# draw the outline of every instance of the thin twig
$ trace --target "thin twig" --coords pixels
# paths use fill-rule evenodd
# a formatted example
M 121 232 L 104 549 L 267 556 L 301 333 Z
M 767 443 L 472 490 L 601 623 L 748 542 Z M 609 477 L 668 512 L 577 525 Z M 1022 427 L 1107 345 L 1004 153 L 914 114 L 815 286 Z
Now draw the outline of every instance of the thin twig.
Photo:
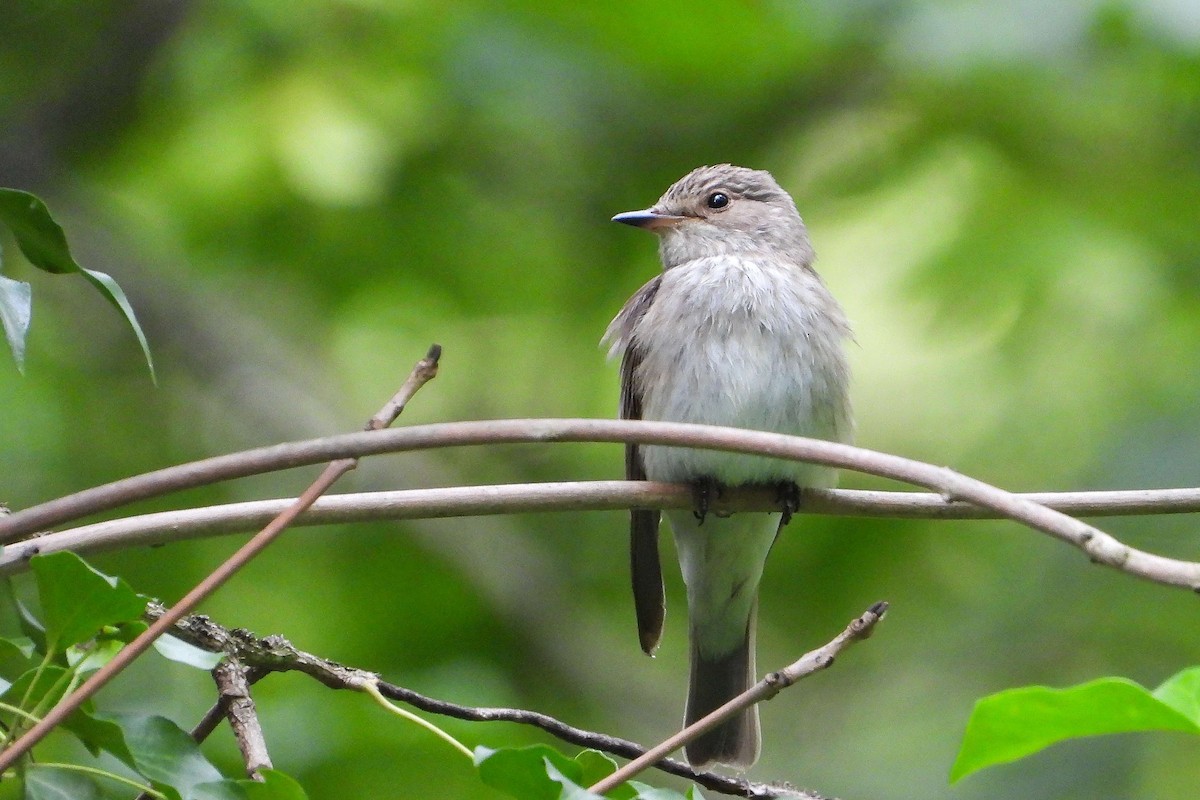
M 653 766 L 656 762 L 727 720 L 757 703 L 771 698 L 787 687 L 806 677 L 830 666 L 840 652 L 851 644 L 869 637 L 886 612 L 887 602 L 880 602 L 873 605 L 832 640 L 821 647 L 807 653 L 795 662 L 782 670 L 771 673 L 743 693 L 648 751 L 589 788 L 591 793 L 602 794 L 613 789 Z
M 379 680 L 378 674 L 341 664 L 300 650 L 283 637 L 275 635 L 259 638 L 244 630 L 230 630 L 201 615 L 184 617 L 172 631 L 173 635 L 201 649 L 233 656 L 257 674 L 294 671 L 302 673 L 331 688 L 369 692 L 374 685 L 385 698 L 405 703 L 424 712 L 475 722 L 505 722 L 533 726 L 569 744 L 599 750 L 624 758 L 633 759 L 646 752 L 646 748 L 632 741 L 574 727 L 548 715 L 526 709 L 466 706 L 427 696 L 407 688 Z M 820 795 L 786 786 L 753 782 L 712 772 L 695 770 L 684 762 L 664 758 L 655 765 L 659 770 L 685 778 L 706 788 L 729 795 L 766 800 L 824 800 Z M 152 622 L 161 618 L 166 608 L 153 602 L 147 609 L 146 620 Z
M 690 509 L 694 502 L 691 488 L 682 485 L 629 481 L 595 481 L 470 486 L 325 495 L 293 523 L 298 526 L 555 511 L 593 511 L 637 508 Z M 294 501 L 289 498 L 227 504 L 125 517 L 38 536 L 9 545 L 0 554 L 0 575 L 24 570 L 33 555 L 69 550 L 84 554 L 255 531 Z M 930 493 L 831 489 L 805 489 L 800 514 L 905 519 L 968 520 L 1004 518 L 999 512 Z M 1021 493 L 1014 496 L 1075 516 L 1117 516 L 1200 512 L 1200 489 L 1175 489 L 1042 493 Z M 778 509 L 777 492 L 772 489 L 729 489 L 712 501 L 715 512 L 766 511 Z
M 54 707 L 36 724 L 0 752 L 0 774 L 4 773 L 21 757 L 152 645 L 154 641 L 219 588 L 266 547 L 339 478 L 357 465 L 357 458 L 341 458 L 331 462 L 291 506 L 277 517 L 185 595 L 180 601 L 116 654 L 112 659 Z M 435 344 L 426 358 L 417 364 L 412 373 L 421 377 L 417 380 L 407 379 L 401 392 L 407 389 L 411 395 L 436 374 L 439 349 Z M 373 429 L 377 418 L 392 408 L 402 408 L 407 397 L 397 402 L 398 395 L 367 425 L 372 428 L 366 435 L 377 436 L 384 432 Z

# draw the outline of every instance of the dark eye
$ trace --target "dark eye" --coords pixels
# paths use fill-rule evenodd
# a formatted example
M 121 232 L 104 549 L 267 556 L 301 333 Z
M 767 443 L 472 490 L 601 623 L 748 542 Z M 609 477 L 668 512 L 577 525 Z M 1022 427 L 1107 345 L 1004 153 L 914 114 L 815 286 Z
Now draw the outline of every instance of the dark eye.
M 709 208 L 714 209 L 722 209 L 729 205 L 730 199 L 728 195 L 722 192 L 714 192 L 708 196 L 706 203 Z

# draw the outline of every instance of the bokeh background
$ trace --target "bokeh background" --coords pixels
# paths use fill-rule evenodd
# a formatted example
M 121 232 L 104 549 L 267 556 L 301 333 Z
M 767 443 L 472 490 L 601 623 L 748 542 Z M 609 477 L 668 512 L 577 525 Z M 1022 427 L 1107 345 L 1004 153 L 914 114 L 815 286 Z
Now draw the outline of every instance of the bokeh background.
M 402 423 L 516 416 L 613 416 L 618 378 L 596 343 L 621 302 L 658 269 L 653 238 L 607 222 L 614 212 L 647 206 L 676 178 L 699 164 L 728 161 L 771 170 L 795 197 L 819 251 L 819 268 L 855 323 L 855 392 L 860 444 L 958 468 L 1016 491 L 1200 484 L 1200 7 L 1186 0 L 1021 2 L 649 2 L 106 2 L 4 3 L 0 40 L 0 184 L 40 193 L 63 222 L 80 262 L 116 276 L 139 312 L 156 355 L 160 385 L 151 385 L 132 335 L 89 286 L 31 271 L 3 238 L 6 274 L 35 284 L 27 376 L 0 362 L 0 498 L 16 508 L 153 468 L 248 447 L 358 429 L 434 340 L 445 346 L 442 375 L 413 402 Z M 945 779 L 974 698 L 1016 684 L 1062 685 L 1119 674 L 1152 686 L 1199 659 L 1196 597 L 1090 566 L 1078 552 L 1010 524 L 800 518 L 776 547 L 762 590 L 760 668 L 775 668 L 829 637 L 876 599 L 893 608 L 876 639 L 764 708 L 765 753 L 752 778 L 786 780 L 841 798 L 1193 798 L 1200 772 L 1196 740 L 1167 734 L 1079 741 L 948 786 Z M 670 568 L 668 636 L 656 660 L 639 654 L 627 588 L 624 514 L 568 513 L 294 530 L 204 607 L 223 624 L 289 636 L 297 646 L 456 702 L 525 706 L 646 743 L 670 732 L 681 716 L 687 667 L 681 584 Z M 466 764 L 425 732 L 301 677 L 271 676 L 256 691 L 274 760 L 318 798 L 488 797 Z M 611 478 L 622 473 L 618 446 L 498 447 L 372 459 L 338 487 L 342 491 L 498 482 Z M 235 546 L 228 538 L 96 557 L 148 594 L 174 600 Z M 153 708 L 190 727 L 211 701 L 206 675 L 149 660 L 101 698 L 110 709 Z M 1133 544 L 1178 557 L 1200 556 L 1194 517 L 1104 521 Z M 145 503 L 139 511 L 292 494 L 316 474 L 306 469 Z M 469 745 L 543 741 L 530 730 L 443 722 Z M 222 732 L 208 749 L 235 773 L 233 742 Z M 881 485 L 849 474 L 844 486 Z

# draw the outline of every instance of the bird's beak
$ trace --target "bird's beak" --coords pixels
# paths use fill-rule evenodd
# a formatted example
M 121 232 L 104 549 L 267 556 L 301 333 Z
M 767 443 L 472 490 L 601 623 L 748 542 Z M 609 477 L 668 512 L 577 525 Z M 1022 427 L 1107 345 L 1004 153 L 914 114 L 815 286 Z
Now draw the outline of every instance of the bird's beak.
M 652 231 L 659 229 L 673 227 L 686 218 L 682 216 L 663 214 L 652 209 L 624 212 L 613 217 L 612 221 L 630 225 Z

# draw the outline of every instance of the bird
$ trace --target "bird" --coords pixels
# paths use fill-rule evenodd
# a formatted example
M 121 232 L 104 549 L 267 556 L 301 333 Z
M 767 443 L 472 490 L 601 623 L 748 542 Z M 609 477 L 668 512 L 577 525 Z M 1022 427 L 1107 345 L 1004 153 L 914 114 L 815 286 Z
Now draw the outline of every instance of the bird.
M 651 208 L 617 214 L 612 220 L 657 234 L 662 270 L 628 300 L 603 334 L 610 360 L 620 356 L 620 417 L 738 427 L 845 442 L 853 437 L 846 344 L 853 336 L 844 311 L 813 267 L 814 250 L 794 201 L 769 172 L 726 164 L 698 167 L 673 184 Z M 625 479 L 688 483 L 696 489 L 697 510 L 667 511 L 686 589 L 689 629 L 690 673 L 685 725 L 694 723 L 755 683 L 755 634 L 759 585 L 768 553 L 800 496 L 799 487 L 832 487 L 837 472 L 827 467 L 753 455 L 666 446 L 626 444 Z M 632 510 L 630 521 L 630 559 L 635 609 L 641 649 L 652 656 L 664 631 L 665 598 L 658 546 L 659 510 Z M 759 758 L 761 733 L 756 705 L 690 742 L 684 750 L 690 765 L 703 769 L 718 763 L 744 772 Z M 777 486 L 782 500 L 781 512 L 745 512 L 724 517 L 706 513 L 708 500 L 725 487 Z

